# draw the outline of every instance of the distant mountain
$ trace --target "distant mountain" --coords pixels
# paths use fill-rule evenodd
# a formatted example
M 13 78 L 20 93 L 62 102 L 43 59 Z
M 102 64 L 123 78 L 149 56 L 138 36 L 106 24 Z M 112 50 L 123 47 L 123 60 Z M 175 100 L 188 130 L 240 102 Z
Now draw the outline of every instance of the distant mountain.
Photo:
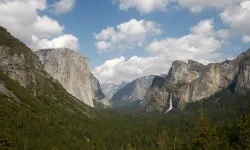
M 232 60 L 227 60 L 223 62 L 219 63 L 214 63 L 206 65 L 203 65 L 197 62 L 191 60 L 187 63 L 179 61 L 173 62 L 171 69 L 166 77 L 155 77 L 151 86 L 146 96 L 147 105 L 146 109 L 148 112 L 157 111 L 164 111 L 168 109 L 170 104 L 169 99 L 173 93 L 178 95 L 178 99 L 176 99 L 174 108 L 184 108 L 187 103 L 201 100 L 201 99 L 209 97 L 223 89 L 228 88 L 232 91 L 238 93 L 246 93 L 250 88 L 250 49 L 245 52 L 239 55 L 236 59 Z
M 44 65 L 46 71 L 53 77 L 59 81 L 68 92 L 89 106 L 94 107 L 94 99 L 98 102 L 105 102 L 105 96 L 102 91 L 99 82 L 90 71 L 88 58 L 83 56 L 72 50 L 65 48 L 61 48 L 59 49 L 47 49 L 36 51 L 35 52 Z
M 109 83 L 105 82 L 101 84 L 101 88 L 103 92 L 108 99 L 111 99 L 116 92 L 128 84 L 130 82 L 127 82 L 123 81 L 122 83 L 118 85 L 111 83 Z
M 154 77 L 153 75 L 149 76 L 148 76 L 136 79 L 119 90 L 115 93 L 111 99 L 114 106 L 115 107 L 133 107 L 142 106 L 144 103 L 144 98 L 147 91 L 151 84 Z

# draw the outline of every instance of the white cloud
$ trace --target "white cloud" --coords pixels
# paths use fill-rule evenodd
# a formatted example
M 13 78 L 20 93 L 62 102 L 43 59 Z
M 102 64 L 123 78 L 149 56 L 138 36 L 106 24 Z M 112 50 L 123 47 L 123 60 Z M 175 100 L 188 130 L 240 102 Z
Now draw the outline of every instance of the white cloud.
M 205 20 L 203 21 L 202 21 L 197 25 L 191 28 L 190 31 L 191 33 L 182 37 L 178 38 L 166 38 L 160 41 L 156 40 L 150 44 L 147 48 L 148 52 L 153 56 L 162 55 L 166 56 L 169 59 L 173 61 L 176 60 L 183 60 L 185 61 L 189 59 L 197 60 L 204 63 L 209 62 L 215 58 L 218 57 L 218 53 L 216 51 L 221 47 L 222 43 L 222 42 L 216 39 L 213 28 L 213 21 L 211 20 Z
M 225 39 L 229 38 L 229 30 L 227 29 L 222 29 L 220 30 L 219 30 L 216 32 L 217 36 L 223 39 Z
M 185 7 L 189 9 L 190 11 L 195 13 L 200 12 L 204 9 L 207 8 L 225 8 L 225 7 L 241 0 L 171 0 L 178 3 L 181 7 Z
M 228 34 L 230 36 L 240 36 L 248 34 L 250 34 L 250 22 L 249 18 L 250 10 L 250 1 L 243 1 L 236 5 L 231 5 L 229 6 L 220 14 L 221 18 L 225 24 L 229 25 Z
M 147 46 L 147 50 L 151 56 L 145 57 L 141 57 L 135 56 L 127 60 L 123 57 L 118 58 L 107 61 L 103 64 L 95 68 L 94 73 L 97 78 L 102 82 L 107 82 L 119 84 L 123 81 L 130 81 L 136 78 L 147 75 L 163 73 L 167 73 L 171 65 L 174 60 L 181 60 L 186 61 L 192 59 L 200 62 L 205 64 L 218 60 L 220 55 L 217 51 L 221 46 L 222 42 L 216 39 L 216 35 L 213 26 L 213 20 L 203 20 L 195 26 L 190 29 L 190 34 L 177 38 L 168 37 L 164 39 L 160 40 L 154 40 L 151 44 Z
M 246 43 L 250 43 L 250 36 L 243 36 L 242 41 Z
M 52 9 L 53 9 L 52 11 L 57 14 L 60 14 L 65 13 L 71 11 L 74 6 L 75 2 L 75 0 L 62 0 L 58 1 L 53 4 L 52 5 Z
M 169 2 L 169 0 L 113 0 L 114 2 L 118 2 L 120 10 L 127 11 L 131 8 L 134 8 L 142 14 L 146 14 L 157 11 L 165 11 L 167 10 L 167 6 Z
M 111 44 L 105 41 L 100 41 L 95 43 L 96 47 L 100 50 L 106 50 L 110 48 L 111 46 Z
M 148 14 L 157 11 L 167 11 L 167 7 L 171 4 L 176 4 L 184 8 L 188 8 L 191 12 L 196 13 L 198 13 L 205 9 L 210 8 L 214 8 L 223 9 L 226 7 L 242 1 L 244 0 L 113 0 L 114 3 L 119 3 L 119 6 L 120 10 L 127 11 L 131 8 L 134 8 L 142 14 Z M 172 8 L 173 5 L 171 5 Z
M 36 48 L 37 47 L 38 49 L 53 48 L 59 48 L 64 47 L 74 50 L 78 50 L 78 39 L 72 35 L 71 35 L 65 34 L 67 35 L 62 35 L 56 38 L 51 39 L 53 40 L 43 39 L 39 39 L 38 37 L 34 36 L 32 37 L 34 42 Z
M 213 21 L 211 20 L 204 20 L 200 22 L 196 25 L 190 29 L 191 33 L 195 34 L 196 35 L 201 35 L 208 36 L 213 35 Z
M 56 36 L 62 36 L 64 28 L 64 26 L 60 25 L 57 21 L 45 15 L 44 16 L 40 16 L 37 12 L 38 10 L 42 11 L 46 9 L 46 0 L 21 0 L 23 1 L 17 0 L 1 0 L 0 3 L 0 25 L 8 29 L 14 36 L 18 38 L 33 49 L 38 49 L 42 47 L 44 48 L 46 45 L 41 46 L 41 43 L 46 43 L 44 42 L 37 42 L 37 38 L 38 39 L 42 41 L 49 41 L 48 39 L 54 38 L 57 39 Z M 69 45 L 70 44 L 60 42 L 61 46 L 61 47 Z M 54 45 L 56 44 L 52 44 L 50 45 Z M 33 40 L 36 39 L 36 41 Z M 57 38 L 60 39 L 62 38 Z M 75 46 L 70 46 L 73 47 Z
M 49 37 L 51 35 L 60 35 L 64 29 L 64 27 L 59 25 L 60 24 L 56 21 L 52 19 L 47 16 L 41 16 L 43 17 L 37 16 L 37 20 L 36 21 L 33 25 L 35 34 L 40 36 L 41 37 Z
M 93 72 L 95 76 L 99 79 L 100 82 L 106 82 L 110 83 L 119 84 L 123 81 L 131 81 L 135 79 L 136 78 L 148 75 L 150 75 L 153 73 L 167 73 L 170 66 L 169 67 L 169 62 L 166 58 L 162 56 L 152 57 L 140 57 L 134 56 L 127 60 L 122 56 L 122 57 L 106 61 L 105 63 L 95 68 L 94 72 Z
M 98 40 L 95 44 L 99 51 L 109 51 L 115 49 L 121 50 L 133 48 L 137 46 L 141 46 L 145 43 L 148 38 L 162 33 L 162 29 L 161 29 L 160 25 L 154 22 L 145 20 L 141 20 L 137 21 L 136 19 L 133 19 L 129 21 L 121 24 L 116 27 L 109 27 L 105 29 L 103 29 L 100 33 L 96 34 L 96 32 L 94 35 L 96 40 Z

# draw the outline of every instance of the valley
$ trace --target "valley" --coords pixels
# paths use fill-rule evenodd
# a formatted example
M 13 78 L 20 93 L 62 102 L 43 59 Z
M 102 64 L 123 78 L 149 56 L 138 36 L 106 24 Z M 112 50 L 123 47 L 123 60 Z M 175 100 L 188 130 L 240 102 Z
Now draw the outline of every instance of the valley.
M 237 58 L 219 63 L 213 63 L 206 65 L 190 60 L 188 62 L 174 61 L 168 74 L 159 76 L 153 75 L 139 78 L 119 86 L 106 86 L 113 93 L 107 96 L 103 93 L 105 86 L 101 85 L 96 77 L 91 73 L 87 58 L 69 49 L 64 48 L 56 49 L 45 49 L 37 51 L 33 51 L 18 39 L 14 37 L 4 28 L 0 27 L 0 127 L 0 149 L 81 149 L 94 150 L 98 149 L 105 150 L 152 150 L 157 149 L 161 150 L 182 149 L 249 149 L 250 107 L 249 83 L 250 49 L 241 54 Z

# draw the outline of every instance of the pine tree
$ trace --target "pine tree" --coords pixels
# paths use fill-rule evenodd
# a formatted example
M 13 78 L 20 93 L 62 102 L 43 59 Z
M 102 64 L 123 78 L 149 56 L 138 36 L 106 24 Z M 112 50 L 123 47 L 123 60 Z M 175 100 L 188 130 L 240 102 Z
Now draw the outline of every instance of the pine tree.
M 0 133 L 0 150 L 2 150 L 9 149 L 11 146 L 9 142 L 6 138 L 4 134 L 5 133 Z
M 201 114 L 197 123 L 196 128 L 196 134 L 195 138 L 194 138 L 192 143 L 193 145 L 193 149 L 200 149 L 205 150 L 214 149 L 218 149 L 219 142 L 219 138 L 216 132 L 216 130 L 211 128 L 210 123 L 207 117 L 204 116 L 203 111 L 202 102 L 201 104 Z
M 163 150 L 170 149 L 170 139 L 166 131 L 163 131 L 159 136 L 158 134 L 157 140 L 157 144 L 159 148 L 159 150 Z
M 239 142 L 241 143 L 239 143 L 243 149 L 250 150 L 250 136 L 249 138 L 250 132 L 250 115 L 243 115 L 240 120 L 239 123 Z

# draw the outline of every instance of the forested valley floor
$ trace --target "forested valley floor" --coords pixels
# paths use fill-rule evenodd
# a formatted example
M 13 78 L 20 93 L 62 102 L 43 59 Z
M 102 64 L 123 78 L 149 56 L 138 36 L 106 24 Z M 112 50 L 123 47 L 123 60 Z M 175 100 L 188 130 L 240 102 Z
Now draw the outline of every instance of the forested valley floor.
M 0 149 L 60 149 L 106 150 L 116 150 L 120 149 L 129 150 L 138 150 L 157 149 L 161 150 L 176 149 L 250 149 L 250 95 L 238 95 L 225 90 L 207 99 L 205 99 L 201 102 L 194 103 L 186 105 L 186 109 L 181 111 L 177 109 L 166 115 L 158 114 L 145 114 L 138 111 L 102 110 L 97 111 L 97 117 L 93 118 L 89 118 L 82 114 L 78 113 L 70 113 L 66 111 L 56 109 L 47 105 L 48 101 L 41 101 L 35 105 L 39 104 L 41 108 L 33 108 L 25 106 L 21 106 L 11 101 L 6 97 L 1 94 L 0 101 L 0 130 Z M 11 87 L 15 94 L 21 97 L 32 105 L 35 101 L 26 92 L 24 88 L 20 87 L 17 83 L 10 81 L 9 85 L 16 85 Z

